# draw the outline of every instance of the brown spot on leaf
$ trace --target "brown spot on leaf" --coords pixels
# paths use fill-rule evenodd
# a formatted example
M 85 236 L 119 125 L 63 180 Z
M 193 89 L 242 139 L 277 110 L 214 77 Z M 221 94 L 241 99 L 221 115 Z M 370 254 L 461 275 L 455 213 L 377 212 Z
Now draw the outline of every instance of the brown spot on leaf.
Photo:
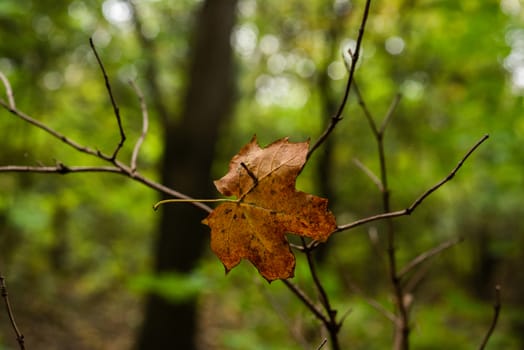
M 285 138 L 276 141 L 265 148 L 260 148 L 255 137 L 231 159 L 228 173 L 214 184 L 223 195 L 235 195 L 239 201 L 234 203 L 226 202 L 217 207 L 203 222 L 211 228 L 211 248 L 223 263 L 228 272 L 243 259 L 249 259 L 267 281 L 290 278 L 294 274 L 295 258 L 284 235 L 289 232 L 324 242 L 336 228 L 335 218 L 327 208 L 327 199 L 321 198 L 295 190 L 295 180 L 305 163 L 309 142 L 291 143 Z M 237 170 L 241 163 L 249 164 L 249 170 L 256 175 L 257 182 L 253 186 L 253 179 L 242 171 Z M 234 217 L 228 216 L 232 211 Z M 216 235 L 219 231 L 224 235 Z

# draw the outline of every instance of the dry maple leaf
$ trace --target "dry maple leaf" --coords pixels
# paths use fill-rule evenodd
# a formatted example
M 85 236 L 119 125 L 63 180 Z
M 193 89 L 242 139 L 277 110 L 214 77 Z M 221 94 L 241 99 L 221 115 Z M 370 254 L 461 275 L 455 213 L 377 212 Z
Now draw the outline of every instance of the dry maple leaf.
M 260 148 L 255 137 L 231 159 L 228 173 L 214 183 L 219 192 L 227 196 L 235 196 L 238 200 L 224 203 L 217 207 L 203 222 L 211 228 L 211 248 L 223 263 L 227 272 L 237 265 L 244 258 L 252 262 L 265 279 L 269 280 L 293 278 L 295 259 L 286 238 L 286 233 L 292 233 L 324 242 L 336 228 L 335 218 L 327 208 L 327 199 L 295 190 L 295 181 L 305 163 L 310 142 L 290 143 L 287 138 L 276 141 L 265 148 Z

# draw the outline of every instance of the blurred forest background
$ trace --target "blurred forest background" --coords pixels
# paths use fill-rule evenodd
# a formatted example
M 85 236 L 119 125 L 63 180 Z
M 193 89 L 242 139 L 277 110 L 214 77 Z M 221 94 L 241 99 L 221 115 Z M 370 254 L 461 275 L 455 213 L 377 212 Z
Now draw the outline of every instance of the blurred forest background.
M 256 133 L 262 145 L 288 135 L 293 142 L 318 137 L 341 100 L 347 76 L 348 49 L 354 47 L 365 1 L 340 0 L 281 1 L 273 0 L 140 0 L 6 0 L 0 1 L 0 69 L 11 82 L 18 109 L 85 145 L 111 154 L 120 137 L 102 76 L 87 39 L 92 37 L 110 78 L 128 138 L 118 159 L 128 160 L 143 125 L 139 100 L 127 81 L 132 80 L 143 90 L 149 110 L 150 129 L 138 159 L 139 172 L 194 197 L 216 197 L 211 181 L 226 173 L 228 160 Z M 422 349 L 470 349 L 478 347 L 491 321 L 494 285 L 501 284 L 503 312 L 488 349 L 524 349 L 524 226 L 524 151 L 524 3 L 520 0 L 453 1 L 449 0 L 373 0 L 355 79 L 371 113 L 380 121 L 397 93 L 403 96 L 385 136 L 393 209 L 404 209 L 420 194 L 447 174 L 473 143 L 487 132 L 492 137 L 475 153 L 455 179 L 433 194 L 412 216 L 394 220 L 398 233 L 398 255 L 401 263 L 449 239 L 461 237 L 465 240 L 427 263 L 414 295 L 412 347 Z M 170 205 L 155 213 L 151 208 L 161 195 L 126 177 L 101 173 L 58 175 L 1 172 L 0 177 L 0 274 L 6 277 L 12 305 L 29 349 L 154 349 L 158 348 L 243 349 L 316 349 L 322 340 L 320 326 L 282 283 L 267 284 L 250 264 L 243 263 L 225 278 L 221 263 L 209 250 L 208 228 L 199 223 L 206 213 L 188 205 Z M 391 347 L 393 325 L 366 301 L 370 297 L 392 309 L 381 223 L 373 223 L 332 237 L 322 252 L 320 274 L 339 312 L 350 310 L 341 332 L 342 344 L 351 349 L 383 349 Z M 323 148 L 316 153 L 297 182 L 299 189 L 327 197 L 340 225 L 381 211 L 380 193 L 369 177 L 354 164 L 355 158 L 378 173 L 377 149 L 365 117 L 352 94 L 342 121 Z M 100 165 L 100 160 L 83 155 L 4 110 L 0 110 L 0 165 Z M 0 349 L 18 348 L 4 311 L 0 313 Z M 299 258 L 295 280 L 309 291 L 307 271 Z M 3 86 L 0 95 L 6 102 Z

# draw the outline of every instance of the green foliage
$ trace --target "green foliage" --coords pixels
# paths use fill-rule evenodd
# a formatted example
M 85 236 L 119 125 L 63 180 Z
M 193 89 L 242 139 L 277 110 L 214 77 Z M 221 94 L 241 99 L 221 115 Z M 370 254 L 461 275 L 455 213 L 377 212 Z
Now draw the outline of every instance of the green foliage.
M 474 141 L 487 132 L 492 138 L 453 181 L 433 195 L 413 216 L 395 221 L 399 233 L 398 252 L 401 264 L 447 239 L 462 236 L 466 241 L 435 258 L 415 299 L 413 348 L 476 348 L 490 320 L 493 284 L 503 285 L 503 319 L 487 348 L 521 349 L 524 275 L 522 271 L 522 177 L 524 126 L 522 114 L 524 88 L 516 83 L 516 70 L 523 67 L 507 58 L 518 52 L 524 18 L 521 1 L 489 1 L 476 2 L 438 1 L 380 1 L 373 4 L 356 79 L 368 107 L 379 121 L 385 114 L 396 92 L 404 94 L 385 137 L 393 209 L 407 207 L 419 194 L 446 175 Z M 9 278 L 13 298 L 23 301 L 38 297 L 62 307 L 56 291 L 64 286 L 69 294 L 85 297 L 85 303 L 116 288 L 134 297 L 134 308 L 139 308 L 139 295 L 152 291 L 174 301 L 197 297 L 204 317 L 202 338 L 216 348 L 288 349 L 319 346 L 323 336 L 314 320 L 280 283 L 262 284 L 247 263 L 224 278 L 214 257 L 207 257 L 198 271 L 188 276 L 150 274 L 150 253 L 157 217 L 150 208 L 157 195 L 135 183 L 111 174 L 51 175 L 1 173 L 0 178 L 0 272 Z M 120 156 L 128 160 L 142 125 L 138 101 L 126 80 L 135 79 L 143 87 L 152 55 L 158 59 L 164 100 L 177 108 L 183 95 L 191 24 L 196 1 L 148 1 L 137 4 L 146 36 L 157 44 L 158 52 L 142 51 L 129 22 L 118 23 L 103 16 L 103 1 L 1 1 L 0 7 L 0 69 L 11 81 L 19 109 L 86 145 L 109 153 L 119 140 L 116 125 L 100 73 L 87 42 L 92 35 L 111 79 L 129 139 Z M 235 117 L 223 134 L 214 169 L 217 176 L 223 173 L 228 160 L 255 132 L 263 144 L 290 134 L 292 142 L 317 137 L 334 111 L 328 99 L 338 102 L 344 88 L 344 51 L 356 37 L 363 1 L 266 1 L 244 0 L 239 3 L 239 21 L 232 41 L 237 55 L 238 95 Z M 373 296 L 391 310 L 384 254 L 385 240 L 381 223 L 335 236 L 329 243 L 329 255 L 322 267 L 321 275 L 339 310 L 350 310 L 342 332 L 342 341 L 356 349 L 384 349 L 391 344 L 391 324 L 362 297 Z M 341 224 L 381 211 L 377 187 L 351 161 L 356 157 L 375 173 L 379 171 L 375 147 L 364 115 L 352 95 L 343 118 L 333 135 L 332 187 L 336 189 L 333 209 Z M 69 165 L 100 164 L 94 159 L 77 153 L 5 111 L 0 111 L 0 128 L 3 134 L 0 164 L 26 165 L 63 163 Z M 162 144 L 158 116 L 151 112 L 151 127 L 139 159 L 139 168 L 154 179 Z M 316 154 L 302 175 L 297 188 L 310 192 L 318 190 Z M 296 281 L 305 284 L 304 261 L 297 261 Z M 1 322 L 0 350 L 10 330 Z M 326 85 L 321 85 L 326 71 L 330 71 Z M 152 101 L 152 91 L 145 91 L 147 100 Z
M 129 287 L 136 292 L 141 294 L 150 293 L 156 294 L 171 301 L 181 301 L 194 298 L 205 287 L 211 288 L 214 287 L 207 282 L 209 282 L 208 278 L 196 272 L 189 275 L 172 273 L 158 276 L 150 275 L 143 275 L 132 278 L 129 282 Z

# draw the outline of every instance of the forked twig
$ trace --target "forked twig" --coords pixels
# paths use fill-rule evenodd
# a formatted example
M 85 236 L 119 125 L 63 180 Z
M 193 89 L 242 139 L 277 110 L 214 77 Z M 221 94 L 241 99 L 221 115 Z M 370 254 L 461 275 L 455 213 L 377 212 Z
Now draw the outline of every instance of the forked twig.
M 393 288 L 396 307 L 395 322 L 394 349 L 403 350 L 407 350 L 409 346 L 409 335 L 410 331 L 409 320 L 409 311 L 407 306 L 404 302 L 404 293 L 397 270 L 397 262 L 395 244 L 396 236 L 392 220 L 387 218 L 387 254 L 389 279 Z M 390 196 L 390 190 L 388 184 L 387 168 L 384 142 L 385 130 L 400 100 L 400 95 L 396 96 L 383 120 L 382 125 L 378 128 L 372 115 L 368 110 L 364 101 L 358 89 L 355 89 L 359 103 L 363 110 L 374 135 L 377 144 L 380 169 L 380 176 L 379 181 L 381 185 L 379 188 L 381 193 L 383 212 L 387 213 L 391 211 Z
M 460 169 L 464 163 L 477 148 L 490 137 L 486 134 L 474 144 L 447 176 L 426 191 L 421 195 L 408 207 L 402 210 L 379 214 L 361 219 L 347 224 L 338 226 L 335 232 L 339 232 L 351 229 L 364 224 L 375 221 L 390 218 L 392 218 L 409 215 L 431 194 L 453 178 Z
M 111 157 L 111 160 L 115 160 L 120 149 L 122 148 L 126 138 L 122 124 L 119 108 L 115 100 L 109 80 L 107 73 L 95 47 L 94 43 L 92 38 L 89 38 L 89 42 L 92 50 L 95 56 L 104 78 L 106 88 L 113 108 L 114 114 L 116 118 L 120 134 L 120 140 L 115 149 Z
M 333 233 L 336 233 L 352 229 L 359 226 L 375 221 L 411 215 L 414 210 L 431 194 L 453 178 L 460 169 L 464 163 L 479 146 L 489 138 L 489 134 L 486 134 L 472 146 L 469 150 L 447 176 L 443 179 L 427 190 L 415 200 L 414 200 L 410 206 L 402 210 L 383 213 L 360 219 L 344 225 L 339 225 Z M 321 244 L 317 241 L 311 241 L 305 249 L 312 249 Z M 294 246 L 299 250 L 304 250 L 299 247 Z
M 479 348 L 479 350 L 484 350 L 497 324 L 500 313 L 501 307 L 501 289 L 500 285 L 496 285 L 495 288 L 495 302 L 493 306 L 494 310 L 492 321 L 488 330 Z
M 14 165 L 0 166 L 0 172 L 23 172 L 46 173 L 62 174 L 92 172 L 108 172 L 123 175 L 143 184 L 157 191 L 172 197 L 183 199 L 195 206 L 209 213 L 212 211 L 211 207 L 201 202 L 192 202 L 193 198 L 141 175 L 136 169 L 132 169 L 132 166 L 128 166 L 115 158 L 116 153 L 110 156 L 89 147 L 87 147 L 69 138 L 50 127 L 19 110 L 11 103 L 6 102 L 0 98 L 0 106 L 1 106 L 15 116 L 32 125 L 42 130 L 77 151 L 97 158 L 107 162 L 111 163 L 111 166 L 69 166 L 59 162 L 54 166 L 22 166 Z M 119 122 L 119 127 L 123 126 Z M 140 146 L 135 145 L 135 149 Z M 108 79 L 105 83 L 109 84 Z
M 444 242 L 439 245 L 420 254 L 408 263 L 403 269 L 398 272 L 398 278 L 402 278 L 413 269 L 434 256 L 451 247 L 463 241 L 463 238 L 460 237 Z
M 17 325 L 15 320 L 13 311 L 9 301 L 8 293 L 4 277 L 0 275 L 0 292 L 4 302 L 9 319 L 17 340 L 20 349 L 23 350 L 25 349 L 25 342 L 24 335 L 20 331 Z

